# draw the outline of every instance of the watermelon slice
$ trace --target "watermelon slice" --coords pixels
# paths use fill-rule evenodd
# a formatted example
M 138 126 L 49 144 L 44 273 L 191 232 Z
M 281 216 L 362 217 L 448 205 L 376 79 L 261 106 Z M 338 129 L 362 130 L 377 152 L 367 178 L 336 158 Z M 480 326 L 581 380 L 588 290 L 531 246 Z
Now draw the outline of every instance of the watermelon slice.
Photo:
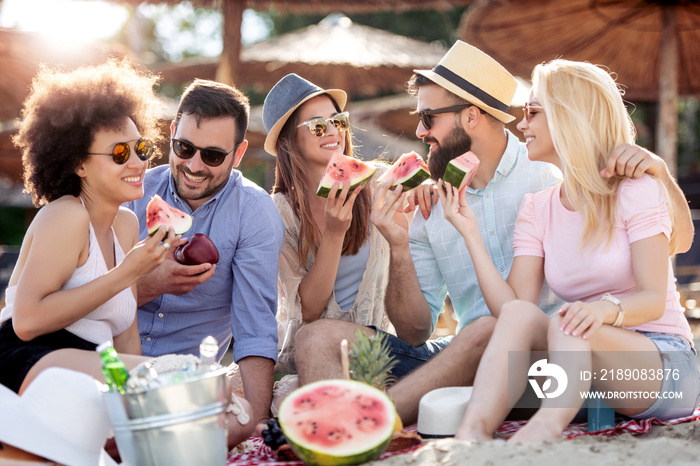
M 153 236 L 160 227 L 168 228 L 173 227 L 175 233 L 180 235 L 186 232 L 192 226 L 192 217 L 178 209 L 175 208 L 166 203 L 159 195 L 155 194 L 148 203 L 146 211 L 146 219 L 148 235 Z
M 392 437 L 397 415 L 392 401 L 380 390 L 360 382 L 347 380 L 325 380 L 303 386 L 293 391 L 282 403 L 279 410 L 279 424 L 291 448 L 307 465 L 344 465 L 359 464 L 376 459 L 385 451 Z
M 443 178 L 443 182 L 448 182 L 453 186 L 459 189 L 471 183 L 478 168 L 480 162 L 476 155 L 473 152 L 469 151 L 450 161 L 447 166 Z
M 339 181 L 345 186 L 350 182 L 350 193 L 359 186 L 363 186 L 367 184 L 377 168 L 356 158 L 346 156 L 340 153 L 333 153 L 332 157 L 327 166 L 326 170 L 315 195 L 327 198 L 335 182 Z
M 380 183 L 390 179 L 392 183 L 391 187 L 392 189 L 399 185 L 403 185 L 403 191 L 408 191 L 416 187 L 430 177 L 428 166 L 420 155 L 413 151 L 402 155 L 384 174 L 378 178 L 377 182 Z

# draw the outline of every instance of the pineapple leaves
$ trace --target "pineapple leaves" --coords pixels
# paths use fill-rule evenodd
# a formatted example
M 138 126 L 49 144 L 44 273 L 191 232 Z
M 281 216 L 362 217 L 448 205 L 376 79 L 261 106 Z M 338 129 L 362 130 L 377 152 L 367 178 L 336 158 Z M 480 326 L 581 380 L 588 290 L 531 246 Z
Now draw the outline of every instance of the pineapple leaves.
M 380 333 L 374 337 L 370 337 L 359 328 L 356 332 L 357 344 L 353 342 L 349 351 L 349 366 L 351 379 L 362 382 L 381 390 L 386 390 L 389 385 L 393 384 L 397 379 L 389 374 L 397 362 L 391 355 L 388 343 L 386 341 L 386 335 Z

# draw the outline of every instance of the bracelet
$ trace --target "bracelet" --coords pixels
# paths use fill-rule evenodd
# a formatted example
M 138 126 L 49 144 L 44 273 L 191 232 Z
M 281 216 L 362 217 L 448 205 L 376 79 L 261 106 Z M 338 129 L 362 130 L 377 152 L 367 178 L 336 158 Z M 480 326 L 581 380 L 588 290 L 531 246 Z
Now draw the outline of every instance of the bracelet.
M 618 315 L 612 325 L 612 326 L 616 327 L 620 327 L 623 323 L 625 311 L 620 300 L 609 293 L 605 293 L 601 298 L 601 300 L 605 300 L 611 302 L 619 307 Z

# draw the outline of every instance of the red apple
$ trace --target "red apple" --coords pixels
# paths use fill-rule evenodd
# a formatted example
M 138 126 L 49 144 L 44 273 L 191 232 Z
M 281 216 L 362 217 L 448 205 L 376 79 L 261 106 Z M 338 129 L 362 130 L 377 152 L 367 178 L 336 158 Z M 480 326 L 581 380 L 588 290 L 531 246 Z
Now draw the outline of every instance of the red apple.
M 198 265 L 204 263 L 209 263 L 214 264 L 218 262 L 219 258 L 218 250 L 209 237 L 201 233 L 197 233 L 185 244 L 176 248 L 174 255 L 177 262 L 186 265 Z

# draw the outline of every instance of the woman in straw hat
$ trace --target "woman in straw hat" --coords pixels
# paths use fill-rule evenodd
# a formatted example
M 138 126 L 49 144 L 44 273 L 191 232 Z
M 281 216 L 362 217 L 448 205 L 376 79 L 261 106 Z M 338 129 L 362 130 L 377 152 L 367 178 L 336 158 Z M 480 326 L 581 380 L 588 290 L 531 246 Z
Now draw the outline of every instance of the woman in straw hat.
M 278 311 L 280 354 L 277 371 L 296 371 L 294 356 L 296 331 L 303 325 L 323 318 L 340 320 L 390 331 L 392 327 L 384 312 L 384 295 L 388 276 L 389 250 L 388 244 L 370 221 L 372 197 L 377 185 L 376 178 L 387 169 L 384 165 L 372 162 L 378 168 L 368 185 L 350 192 L 347 186 L 333 185 L 327 199 L 314 195 L 333 153 L 337 152 L 350 156 L 354 153 L 348 113 L 344 111 L 347 99 L 346 92 L 336 89 L 325 90 L 293 73 L 278 82 L 266 97 L 263 110 L 263 121 L 268 132 L 264 149 L 277 157 L 273 198 L 285 222 L 286 232 L 280 260 L 278 287 Z
M 43 69 L 35 79 L 23 110 L 23 118 L 14 141 L 23 154 L 25 188 L 31 195 L 36 206 L 43 206 L 27 229 L 6 293 L 6 305 L 0 313 L 0 383 L 21 393 L 41 371 L 54 365 L 85 372 L 104 381 L 96 346 L 110 340 L 129 368 L 143 360 L 136 320 L 135 282 L 164 261 L 169 248 L 180 240 L 173 232 L 165 240 L 165 230 L 139 243 L 137 218 L 121 204 L 143 197 L 143 179 L 148 161 L 155 152 L 153 139 L 157 137 L 157 116 L 160 106 L 153 90 L 157 80 L 154 76 L 140 74 L 130 63 L 111 61 L 105 64 L 66 72 Z
M 526 137 L 529 159 L 556 164 L 565 175 L 562 183 L 539 193 L 525 195 L 515 227 L 515 259 L 507 281 L 503 280 L 487 254 L 473 213 L 466 204 L 465 195 L 447 184 L 440 194 L 446 217 L 462 235 L 473 259 L 482 291 L 492 313 L 499 318 L 476 375 L 473 393 L 457 437 L 464 440 L 489 440 L 528 384 L 528 376 L 543 375 L 547 382 L 529 381 L 543 405 L 512 441 L 530 443 L 556 440 L 578 413 L 592 385 L 606 395 L 608 404 L 620 414 L 639 419 L 654 418 L 665 420 L 692 414 L 700 393 L 700 380 L 690 330 L 676 291 L 669 252 L 674 250 L 676 233 L 664 186 L 650 175 L 628 178 L 610 175 L 606 166 L 608 155 L 621 144 L 634 142 L 634 128 L 616 84 L 608 72 L 588 63 L 554 60 L 533 70 L 533 90 L 522 121 L 517 125 Z M 545 279 L 554 292 L 566 302 L 550 320 L 536 305 Z M 531 364 L 529 351 L 550 351 L 548 357 Z M 509 354 L 526 354 L 524 361 L 509 365 Z M 682 398 L 666 397 L 670 393 L 682 393 Z

